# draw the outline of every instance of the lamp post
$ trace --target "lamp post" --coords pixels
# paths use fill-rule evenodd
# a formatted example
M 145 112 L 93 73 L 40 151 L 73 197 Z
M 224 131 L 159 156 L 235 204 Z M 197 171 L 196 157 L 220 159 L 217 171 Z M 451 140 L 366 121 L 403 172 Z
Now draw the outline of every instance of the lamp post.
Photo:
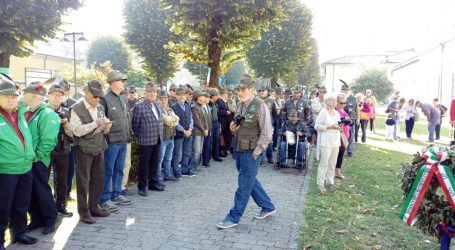
M 87 41 L 87 40 L 84 36 L 83 32 L 72 32 L 70 33 L 64 33 L 64 37 L 62 40 L 62 41 L 67 42 L 72 42 L 73 44 L 73 79 L 75 90 L 75 95 L 77 95 L 77 91 L 76 74 L 76 41 Z

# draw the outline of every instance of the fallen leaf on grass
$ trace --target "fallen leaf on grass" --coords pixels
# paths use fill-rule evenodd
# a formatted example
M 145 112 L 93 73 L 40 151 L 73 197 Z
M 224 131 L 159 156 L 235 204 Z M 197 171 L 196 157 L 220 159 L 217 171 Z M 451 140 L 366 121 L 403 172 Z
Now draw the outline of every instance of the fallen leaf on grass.
M 304 249 L 309 249 L 313 247 L 311 243 L 306 244 L 304 245 Z
M 377 235 L 377 233 L 372 233 L 371 236 L 376 237 Z
M 373 187 L 377 189 L 381 188 L 378 186 L 380 185 L 374 185 Z
M 356 185 L 352 184 L 348 186 L 351 188 L 354 188 L 355 186 Z
M 355 235 L 355 239 L 358 241 L 362 240 L 361 239 L 360 237 L 356 236 Z
M 424 242 L 428 244 L 432 243 L 431 242 L 430 240 L 425 240 Z
M 372 248 L 375 250 L 380 250 L 381 249 L 381 245 L 376 245 Z
M 341 234 L 345 234 L 349 231 L 345 230 L 340 230 L 338 231 L 337 232 L 337 233 Z

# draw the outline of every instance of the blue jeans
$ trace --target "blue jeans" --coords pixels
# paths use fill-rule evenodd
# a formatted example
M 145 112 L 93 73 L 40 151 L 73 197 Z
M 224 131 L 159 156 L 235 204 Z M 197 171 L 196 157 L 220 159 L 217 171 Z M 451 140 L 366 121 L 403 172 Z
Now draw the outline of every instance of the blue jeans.
M 290 152 L 291 153 L 293 154 L 289 156 L 290 157 L 286 156 L 286 142 L 282 141 L 280 144 L 278 151 L 279 163 L 287 163 L 287 158 L 294 159 L 295 157 L 295 144 L 293 145 L 288 145 L 288 156 Z M 297 154 L 297 159 L 296 163 L 301 164 L 303 161 L 303 152 L 305 152 L 305 143 L 303 142 L 299 142 Z
M 107 201 L 111 198 L 114 198 L 122 194 L 122 181 L 124 173 L 123 172 L 125 161 L 127 146 L 126 142 L 123 144 L 109 144 L 107 148 L 104 153 L 104 170 L 105 168 L 104 177 L 104 186 L 102 195 L 100 201 L 101 204 Z
M 349 143 L 347 148 L 347 152 L 348 154 L 352 154 L 354 149 L 354 144 L 355 130 L 355 126 L 351 126 L 350 128 L 350 132 Z
M 154 180 L 157 181 L 162 180 L 161 174 L 163 167 L 164 169 L 164 176 L 169 177 L 171 176 L 170 169 L 174 146 L 174 140 L 172 139 L 168 139 L 170 140 L 161 141 L 160 148 L 160 154 L 158 160 L 157 171 Z
M 273 147 L 274 148 L 276 148 L 278 145 L 278 137 L 280 126 L 280 119 L 279 115 L 277 115 L 273 117 L 273 126 L 274 130 L 272 139 Z
M 187 173 L 189 170 L 189 166 L 191 158 L 193 137 L 192 136 L 184 138 L 174 140 L 174 147 L 172 159 L 172 166 L 174 177 L 179 178 L 182 174 L 183 173 Z M 181 168 L 179 165 L 180 161 L 180 157 L 182 159 L 181 162 Z
M 400 120 L 398 115 L 397 114 L 394 118 L 395 123 L 394 126 L 393 139 L 396 140 L 397 140 L 399 136 L 398 131 L 399 133 L 398 128 L 400 124 Z
M 247 206 L 250 196 L 251 196 L 257 205 L 262 208 L 262 211 L 271 211 L 275 210 L 274 205 L 259 181 L 256 178 L 260 162 L 260 157 L 254 160 L 251 152 L 235 152 L 236 166 L 239 174 L 238 177 L 238 187 L 235 194 L 234 202 L 234 206 L 227 215 L 226 219 L 237 224 L 239 222 Z
M 221 126 L 219 122 L 217 121 L 213 121 L 212 124 L 212 129 L 211 140 L 212 138 L 211 145 L 212 143 L 211 149 L 213 158 L 219 158 L 220 148 L 220 140 Z
M 438 123 L 440 118 L 438 117 L 440 116 L 433 116 L 431 120 L 428 121 L 429 140 L 431 142 L 433 142 L 435 138 L 434 136 L 435 134 L 435 130 L 436 126 Z
M 190 168 L 192 171 L 197 170 L 201 162 L 202 151 L 204 142 L 204 136 L 194 136 L 193 139 L 193 154 L 191 159 Z

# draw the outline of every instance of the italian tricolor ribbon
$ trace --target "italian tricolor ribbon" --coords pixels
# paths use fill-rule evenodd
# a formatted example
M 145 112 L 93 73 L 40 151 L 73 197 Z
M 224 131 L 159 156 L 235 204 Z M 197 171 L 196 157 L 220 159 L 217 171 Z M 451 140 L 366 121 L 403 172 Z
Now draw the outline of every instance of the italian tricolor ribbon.
M 442 147 L 432 146 L 422 156 L 426 161 L 424 165 L 420 169 L 414 182 L 410 192 L 407 197 L 403 207 L 400 213 L 400 218 L 409 225 L 413 225 L 415 222 L 415 217 L 419 207 L 424 197 L 429 185 L 435 174 L 446 196 L 449 203 L 455 212 L 455 180 L 450 168 L 448 166 L 440 164 L 447 159 L 448 155 L 447 151 L 444 151 Z

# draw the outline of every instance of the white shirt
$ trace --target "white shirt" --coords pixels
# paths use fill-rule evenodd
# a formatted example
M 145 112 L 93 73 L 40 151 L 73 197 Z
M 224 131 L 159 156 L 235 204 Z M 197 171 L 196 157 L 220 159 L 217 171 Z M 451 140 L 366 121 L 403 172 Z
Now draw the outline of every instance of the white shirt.
M 327 147 L 332 148 L 340 146 L 340 131 L 333 129 L 326 129 L 330 126 L 337 125 L 340 120 L 340 116 L 338 112 L 334 109 L 334 116 L 330 115 L 326 108 L 322 109 L 317 117 L 315 124 L 315 129 L 318 130 L 318 146 L 323 147 Z

